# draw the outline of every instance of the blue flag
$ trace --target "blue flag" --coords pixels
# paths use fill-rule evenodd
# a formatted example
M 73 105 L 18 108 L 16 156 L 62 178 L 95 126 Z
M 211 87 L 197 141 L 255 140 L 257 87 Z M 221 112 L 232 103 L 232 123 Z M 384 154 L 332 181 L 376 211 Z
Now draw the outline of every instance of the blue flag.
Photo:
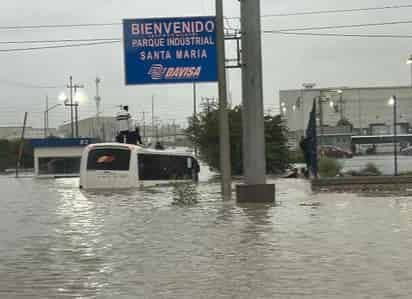
M 311 172 L 314 177 L 318 177 L 318 169 L 317 140 L 316 117 L 316 101 L 314 98 L 312 110 L 310 113 L 310 116 L 308 126 L 306 132 L 307 146 L 309 167 Z

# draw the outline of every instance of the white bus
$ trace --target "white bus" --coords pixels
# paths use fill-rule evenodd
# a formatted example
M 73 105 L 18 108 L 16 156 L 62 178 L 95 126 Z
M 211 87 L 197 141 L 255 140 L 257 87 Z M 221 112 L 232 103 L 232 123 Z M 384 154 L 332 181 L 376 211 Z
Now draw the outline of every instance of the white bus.
M 143 181 L 157 181 L 197 180 L 199 171 L 199 165 L 196 159 L 192 155 L 171 151 L 150 149 L 134 145 L 118 143 L 103 143 L 99 144 L 91 144 L 84 149 L 81 160 L 80 171 L 80 188 L 85 189 L 123 189 L 136 187 Z

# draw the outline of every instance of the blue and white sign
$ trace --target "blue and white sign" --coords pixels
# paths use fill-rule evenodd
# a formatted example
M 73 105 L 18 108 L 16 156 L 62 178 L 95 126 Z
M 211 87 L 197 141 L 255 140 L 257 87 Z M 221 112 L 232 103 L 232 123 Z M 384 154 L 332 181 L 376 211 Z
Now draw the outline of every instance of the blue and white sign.
M 91 138 L 48 138 L 46 139 L 31 139 L 30 142 L 33 148 L 38 148 L 59 147 L 84 147 L 88 145 L 96 142 L 97 141 Z
M 126 85 L 145 84 L 174 83 L 203 82 L 217 82 L 217 60 L 216 37 L 216 26 L 215 17 L 186 17 L 184 18 L 129 19 L 123 21 L 124 40 L 125 73 Z

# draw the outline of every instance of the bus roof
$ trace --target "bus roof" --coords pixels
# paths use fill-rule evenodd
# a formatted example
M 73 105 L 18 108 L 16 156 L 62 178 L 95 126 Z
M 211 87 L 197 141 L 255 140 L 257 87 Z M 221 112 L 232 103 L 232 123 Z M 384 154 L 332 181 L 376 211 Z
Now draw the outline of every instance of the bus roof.
M 135 150 L 139 153 L 154 154 L 163 155 L 161 154 L 168 155 L 187 156 L 194 157 L 192 153 L 190 153 L 174 150 L 159 150 L 151 148 L 147 148 L 142 146 L 130 144 L 118 143 L 95 143 L 87 146 L 88 151 L 89 150 L 99 148 L 126 148 L 131 150 Z

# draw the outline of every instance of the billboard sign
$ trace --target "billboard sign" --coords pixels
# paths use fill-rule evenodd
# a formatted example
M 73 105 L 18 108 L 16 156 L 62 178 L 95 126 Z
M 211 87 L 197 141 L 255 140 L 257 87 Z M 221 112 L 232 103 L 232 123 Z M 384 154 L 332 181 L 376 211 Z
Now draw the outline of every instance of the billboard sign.
M 216 26 L 215 17 L 186 17 L 183 18 L 123 19 L 125 74 L 126 85 L 172 83 L 207 82 L 217 82 L 217 60 L 216 37 Z

